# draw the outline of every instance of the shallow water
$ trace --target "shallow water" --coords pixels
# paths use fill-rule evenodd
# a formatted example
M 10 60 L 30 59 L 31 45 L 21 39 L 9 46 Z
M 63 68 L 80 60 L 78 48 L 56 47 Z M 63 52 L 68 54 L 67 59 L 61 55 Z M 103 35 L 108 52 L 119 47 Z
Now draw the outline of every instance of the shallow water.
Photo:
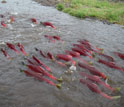
M 57 11 L 55 8 L 42 6 L 34 1 L 28 0 L 7 0 L 6 4 L 0 4 L 0 14 L 3 14 L 7 17 L 4 19 L 0 18 L 0 20 L 4 20 L 16 12 L 19 14 L 13 16 L 15 16 L 16 21 L 7 28 L 0 27 L 0 47 L 6 47 L 4 43 L 8 41 L 14 43 L 21 42 L 25 45 L 25 49 L 30 55 L 29 57 L 34 54 L 39 58 L 46 64 L 50 66 L 55 76 L 59 77 L 63 75 L 65 80 L 65 81 L 62 85 L 62 89 L 60 90 L 43 82 L 38 81 L 30 77 L 27 77 L 24 73 L 20 73 L 18 69 L 23 69 L 27 68 L 20 63 L 25 60 L 23 55 L 18 55 L 9 49 L 6 51 L 15 58 L 11 61 L 5 58 L 1 52 L 0 55 L 0 107 L 60 107 L 106 107 L 124 107 L 124 73 L 120 71 L 109 68 L 101 64 L 96 63 L 95 66 L 105 73 L 115 83 L 111 84 L 114 87 L 121 87 L 121 91 L 115 95 L 122 95 L 121 99 L 115 100 L 110 101 L 97 94 L 91 92 L 86 86 L 79 83 L 79 76 L 78 72 L 72 75 L 67 75 L 63 73 L 67 68 L 60 67 L 60 66 L 48 60 L 41 57 L 39 53 L 34 50 L 34 47 L 37 47 L 41 49 L 45 52 L 50 51 L 55 54 L 58 53 L 64 53 L 64 49 L 71 49 L 73 43 L 77 43 L 77 40 L 82 39 L 87 39 L 95 46 L 97 45 L 104 49 L 106 54 L 113 56 L 118 64 L 123 65 L 124 61 L 120 59 L 111 52 L 115 51 L 119 51 L 124 53 L 124 29 L 119 25 L 114 24 L 110 25 L 104 24 L 100 21 L 88 19 L 82 20 L 76 18 L 64 13 Z M 54 30 L 51 28 L 38 25 L 32 28 L 30 18 L 35 17 L 40 21 L 49 21 L 53 23 L 57 28 L 57 30 Z M 60 35 L 65 44 L 59 41 L 55 43 L 49 42 L 44 36 L 45 34 L 52 35 Z M 71 78 L 76 78 L 75 81 L 71 81 Z M 78 71 L 86 71 L 84 70 L 78 68 Z M 109 93 L 108 90 L 105 90 L 106 93 Z

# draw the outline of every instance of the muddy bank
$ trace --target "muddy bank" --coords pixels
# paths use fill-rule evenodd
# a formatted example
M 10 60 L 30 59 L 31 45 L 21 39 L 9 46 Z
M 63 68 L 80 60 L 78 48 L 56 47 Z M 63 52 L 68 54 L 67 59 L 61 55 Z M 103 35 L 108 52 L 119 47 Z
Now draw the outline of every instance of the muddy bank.
M 55 7 L 58 2 L 59 4 L 58 0 L 33 0 L 39 3 L 41 3 L 41 5 L 48 6 L 54 6 Z

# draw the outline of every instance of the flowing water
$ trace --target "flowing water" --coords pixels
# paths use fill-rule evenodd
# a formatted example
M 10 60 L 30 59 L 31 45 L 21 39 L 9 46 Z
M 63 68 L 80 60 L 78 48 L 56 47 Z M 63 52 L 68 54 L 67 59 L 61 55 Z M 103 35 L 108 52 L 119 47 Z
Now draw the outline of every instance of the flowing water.
M 94 65 L 107 75 L 113 82 L 110 84 L 114 87 L 121 87 L 121 91 L 119 93 L 113 94 L 110 93 L 109 90 L 104 89 L 103 91 L 111 95 L 121 95 L 121 98 L 117 100 L 109 100 L 99 95 L 92 92 L 84 85 L 78 82 L 80 77 L 78 71 L 87 71 L 79 68 L 77 72 L 71 75 L 64 74 L 64 70 L 68 69 L 54 63 L 47 59 L 42 58 L 39 53 L 34 50 L 34 47 L 40 48 L 45 52 L 51 51 L 53 54 L 60 53 L 64 53 L 64 49 L 71 49 L 72 43 L 76 43 L 80 39 L 86 39 L 90 41 L 94 46 L 99 46 L 104 49 L 106 54 L 114 57 L 117 63 L 123 66 L 124 65 L 124 61 L 115 56 L 112 52 L 117 51 L 124 52 L 124 29 L 119 25 L 114 24 L 110 25 L 106 24 L 97 20 L 93 20 L 89 19 L 81 20 L 64 13 L 57 11 L 56 8 L 43 6 L 31 0 L 7 0 L 7 3 L 3 4 L 0 3 L 0 14 L 4 14 L 6 18 L 0 18 L 0 20 L 7 20 L 12 14 L 16 20 L 14 24 L 9 24 L 7 28 L 0 27 L 0 47 L 5 47 L 7 51 L 13 58 L 13 60 L 8 60 L 0 51 L 0 107 L 124 107 L 124 72 L 109 68 L 101 64 L 97 63 Z M 29 54 L 29 59 L 33 55 L 35 55 L 51 68 L 55 76 L 59 77 L 63 75 L 64 79 L 64 83 L 62 85 L 62 89 L 60 90 L 44 82 L 41 82 L 34 79 L 25 75 L 25 74 L 20 72 L 20 69 L 27 69 L 21 63 L 22 61 L 26 63 L 22 54 L 18 55 L 11 50 L 7 48 L 4 42 L 8 42 L 15 43 L 21 42 L 25 45 L 25 49 Z M 53 23 L 57 28 L 57 30 L 39 25 L 32 28 L 30 18 L 35 17 L 40 21 L 49 21 Z M 49 42 L 44 36 L 45 34 L 52 35 L 60 35 L 64 43 L 59 41 L 55 43 Z

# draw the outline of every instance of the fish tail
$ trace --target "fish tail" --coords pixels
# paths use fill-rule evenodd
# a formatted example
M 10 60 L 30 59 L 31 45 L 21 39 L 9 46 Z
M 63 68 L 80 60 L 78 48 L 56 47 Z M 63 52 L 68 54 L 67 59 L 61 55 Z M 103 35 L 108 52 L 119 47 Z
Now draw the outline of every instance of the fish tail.
M 114 98 L 102 92 L 100 94 L 104 97 L 111 100 Z
M 93 59 L 93 57 L 94 56 L 88 55 L 90 59 Z
M 56 84 L 56 87 L 59 89 L 61 89 L 61 84 Z
M 25 56 L 29 56 L 28 55 L 24 49 L 23 48 L 22 52 Z
M 9 60 L 13 60 L 13 58 L 11 58 L 8 54 L 7 57 Z
M 57 85 L 53 82 L 45 78 L 44 79 L 48 84 L 52 84 L 51 85 L 55 86 Z
M 50 68 L 48 66 L 44 65 L 44 67 L 48 70 L 46 71 L 52 72 Z
M 63 78 L 61 77 L 56 80 L 61 83 L 63 82 Z
M 56 63 L 62 66 L 66 67 L 66 64 L 65 64 L 61 62 L 56 60 Z
M 92 56 L 93 54 L 93 52 L 89 50 L 87 50 L 89 54 L 90 53 Z
M 100 83 L 104 85 L 104 86 L 112 91 L 116 90 L 110 86 L 110 85 L 103 82 Z
M 115 89 L 114 87 L 114 91 L 120 91 L 122 89 L 120 87 L 116 87 Z
M 16 49 L 14 49 L 17 54 L 20 54 L 20 52 Z
M 56 27 L 54 26 L 53 27 L 56 31 Z
M 78 58 L 83 62 L 87 64 L 89 64 L 87 61 L 80 57 Z
M 48 73 L 48 75 L 51 79 L 56 80 L 57 80 L 57 78 L 53 76 L 53 75 Z

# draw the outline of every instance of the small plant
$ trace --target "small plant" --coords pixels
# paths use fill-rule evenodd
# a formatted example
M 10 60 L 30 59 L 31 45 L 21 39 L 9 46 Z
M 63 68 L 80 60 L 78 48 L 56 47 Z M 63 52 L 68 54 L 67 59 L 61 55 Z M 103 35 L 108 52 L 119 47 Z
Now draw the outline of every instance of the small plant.
M 60 3 L 57 5 L 57 9 L 60 11 L 62 11 L 64 8 L 64 4 Z

